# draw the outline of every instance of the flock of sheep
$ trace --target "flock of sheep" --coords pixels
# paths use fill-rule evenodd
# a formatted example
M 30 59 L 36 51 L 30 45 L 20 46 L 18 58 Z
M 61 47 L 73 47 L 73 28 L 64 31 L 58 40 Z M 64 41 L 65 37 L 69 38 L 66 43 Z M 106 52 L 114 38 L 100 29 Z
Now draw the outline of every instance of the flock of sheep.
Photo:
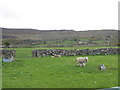
M 77 59 L 76 57 L 76 62 L 78 65 L 79 66 L 86 66 L 86 64 L 88 61 L 88 57 L 78 57 Z M 56 54 L 52 56 L 50 57 L 61 57 L 61 55 L 56 55 Z

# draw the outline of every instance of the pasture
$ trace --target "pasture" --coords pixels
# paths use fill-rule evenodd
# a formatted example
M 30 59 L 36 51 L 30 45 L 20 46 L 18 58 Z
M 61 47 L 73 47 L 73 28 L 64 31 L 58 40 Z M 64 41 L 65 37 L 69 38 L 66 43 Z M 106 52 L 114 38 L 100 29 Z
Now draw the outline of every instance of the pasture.
M 104 55 L 88 56 L 89 60 L 89 61 L 85 67 L 78 67 L 75 61 L 76 58 L 80 56 L 66 56 L 53 58 L 49 56 L 45 57 L 41 57 L 37 58 L 35 57 L 31 57 L 31 50 L 36 48 L 16 48 L 17 52 L 16 53 L 16 62 L 4 63 L 2 65 L 2 87 L 5 88 L 105 88 L 114 87 L 118 86 L 118 55 Z M 106 67 L 107 71 L 100 71 L 99 66 L 100 64 L 104 64 Z

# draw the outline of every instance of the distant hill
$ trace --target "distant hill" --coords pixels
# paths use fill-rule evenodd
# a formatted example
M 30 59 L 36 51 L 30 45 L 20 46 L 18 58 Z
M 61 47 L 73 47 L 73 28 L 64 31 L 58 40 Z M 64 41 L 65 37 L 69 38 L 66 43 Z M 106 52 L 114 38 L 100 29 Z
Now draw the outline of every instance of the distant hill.
M 44 39 L 45 41 L 45 39 L 49 40 L 60 39 L 64 39 L 68 38 L 66 39 L 75 38 L 83 38 L 96 37 L 100 37 L 113 36 L 118 37 L 118 30 L 110 30 L 112 29 L 108 30 L 104 29 L 106 30 L 94 30 L 82 31 L 66 30 L 43 30 L 31 29 L 27 28 L 29 29 L 23 29 L 17 28 L 19 29 L 12 28 L 14 29 L 10 28 L 0 28 L 2 29 L 2 33 L 3 39 L 8 38 L 12 38 L 25 39 L 40 40 Z

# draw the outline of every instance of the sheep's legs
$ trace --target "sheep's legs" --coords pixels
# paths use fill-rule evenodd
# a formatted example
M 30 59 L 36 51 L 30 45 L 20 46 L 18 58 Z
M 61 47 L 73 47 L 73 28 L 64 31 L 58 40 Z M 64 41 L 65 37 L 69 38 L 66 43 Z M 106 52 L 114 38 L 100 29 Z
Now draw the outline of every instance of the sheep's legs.
M 77 65 L 81 66 L 85 66 L 85 63 L 80 63 Z

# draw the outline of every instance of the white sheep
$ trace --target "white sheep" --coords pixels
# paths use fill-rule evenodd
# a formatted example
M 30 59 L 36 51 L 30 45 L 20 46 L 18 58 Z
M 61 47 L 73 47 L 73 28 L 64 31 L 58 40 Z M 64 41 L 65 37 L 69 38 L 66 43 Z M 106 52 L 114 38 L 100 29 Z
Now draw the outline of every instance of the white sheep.
M 61 57 L 61 55 L 53 55 L 55 56 L 50 56 L 53 57 Z
M 88 61 L 88 57 L 78 57 L 77 59 L 76 57 L 76 62 L 77 62 L 79 66 L 85 66 Z

